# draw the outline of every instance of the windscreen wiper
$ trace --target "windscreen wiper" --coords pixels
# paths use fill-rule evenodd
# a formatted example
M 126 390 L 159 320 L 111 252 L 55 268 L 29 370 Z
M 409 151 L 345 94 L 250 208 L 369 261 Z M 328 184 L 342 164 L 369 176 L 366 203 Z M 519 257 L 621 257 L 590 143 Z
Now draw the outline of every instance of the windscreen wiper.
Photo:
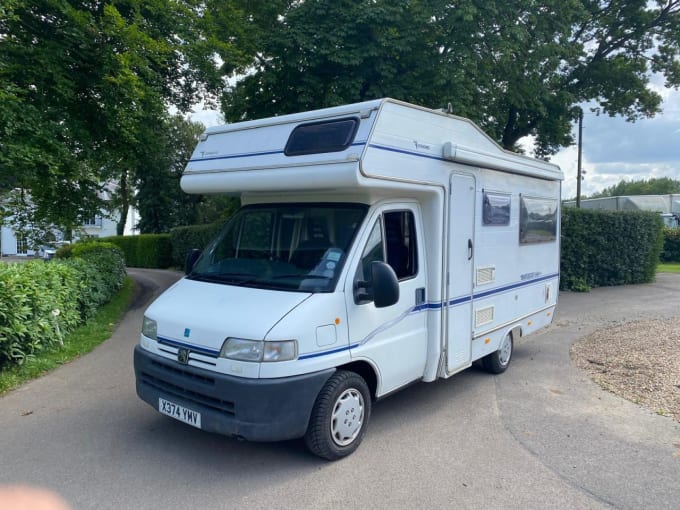
M 199 273 L 195 274 L 190 274 L 187 278 L 192 280 L 216 283 L 227 283 L 237 285 L 245 285 L 253 282 L 257 280 L 257 275 L 250 273 Z
M 290 274 L 270 276 L 270 280 L 290 278 L 315 279 L 323 279 L 330 280 L 333 278 L 328 276 L 323 275 L 303 274 L 297 273 L 299 274 Z

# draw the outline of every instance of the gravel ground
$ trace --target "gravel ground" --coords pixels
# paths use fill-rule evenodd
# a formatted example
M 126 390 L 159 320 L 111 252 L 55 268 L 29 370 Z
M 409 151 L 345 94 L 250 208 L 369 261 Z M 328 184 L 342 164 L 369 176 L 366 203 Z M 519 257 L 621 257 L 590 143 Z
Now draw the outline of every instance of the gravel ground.
M 662 415 L 669 416 L 680 423 L 680 317 L 672 319 L 634 322 L 611 328 L 599 330 L 573 344 L 570 353 L 577 366 L 587 371 L 595 382 L 605 389 Z

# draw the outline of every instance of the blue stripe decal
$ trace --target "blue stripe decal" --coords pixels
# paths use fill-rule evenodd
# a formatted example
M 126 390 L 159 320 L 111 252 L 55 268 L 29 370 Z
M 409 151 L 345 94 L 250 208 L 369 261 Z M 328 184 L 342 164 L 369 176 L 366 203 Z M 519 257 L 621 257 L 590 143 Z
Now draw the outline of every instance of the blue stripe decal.
M 282 154 L 283 151 L 278 150 L 276 151 L 271 151 L 255 153 L 246 153 L 223 156 L 209 157 L 204 158 L 190 159 L 189 162 L 209 161 L 216 160 L 229 159 L 242 158 L 262 156 L 269 155 L 278 154 Z
M 440 161 L 446 161 L 443 157 L 426 154 L 419 152 L 405 150 L 392 147 L 375 144 L 372 143 L 368 145 L 370 147 L 391 152 L 399 153 L 414 156 L 426 158 L 435 160 Z
M 231 159 L 244 158 L 257 157 L 262 156 L 280 154 L 284 154 L 284 150 L 275 150 L 273 151 L 268 151 L 249 153 L 243 153 L 230 155 L 220 156 L 201 158 L 190 159 L 188 163 L 199 162 Z M 363 141 L 355 142 L 350 145 L 350 147 L 361 146 L 366 145 L 366 140 Z
M 157 339 L 159 343 L 167 345 L 178 348 L 185 348 L 190 350 L 195 353 L 204 354 L 215 358 L 219 356 L 220 352 L 215 350 L 204 347 L 186 343 L 177 341 L 162 337 L 158 336 Z
M 399 322 L 407 316 L 411 314 L 429 310 L 440 310 L 444 307 L 454 306 L 470 302 L 474 299 L 479 299 L 543 281 L 558 277 L 559 276 L 557 273 L 545 276 L 523 282 L 513 284 L 472 295 L 465 296 L 453 299 L 444 304 L 441 302 L 429 302 L 421 304 L 408 310 L 399 317 L 379 327 L 360 342 L 326 351 L 317 352 L 298 356 L 298 360 L 302 360 L 311 359 L 342 352 L 348 351 L 366 343 L 378 333 Z M 179 348 L 186 348 L 194 352 L 217 358 L 221 352 L 203 347 L 173 340 L 158 336 L 159 343 Z
M 346 346 L 339 348 L 327 351 L 318 352 L 299 356 L 298 359 L 299 360 L 309 359 L 319 357 L 349 350 L 355 348 L 360 344 L 351 344 L 353 345 Z
M 478 299 L 490 296 L 490 295 L 499 294 L 511 290 L 543 281 L 551 279 L 558 277 L 558 274 L 553 274 L 538 278 L 517 283 L 495 289 L 479 293 L 474 295 L 474 299 Z
M 431 302 L 429 303 L 424 303 L 417 306 L 413 309 L 413 312 L 418 312 L 423 310 L 436 309 L 441 309 L 442 305 L 440 302 Z
M 440 302 L 432 302 L 424 303 L 407 310 L 398 317 L 380 326 L 370 333 L 358 343 L 349 347 L 351 349 L 368 343 L 373 337 L 395 325 L 408 316 L 414 313 L 429 310 L 440 310 L 444 307 L 450 307 L 466 303 L 470 303 L 473 299 L 477 299 L 496 294 L 501 294 L 510 290 L 558 277 L 559 276 L 557 273 L 545 276 L 501 287 L 491 290 L 472 295 L 464 296 L 452 299 L 444 304 Z M 322 355 L 325 353 L 320 353 L 316 355 Z M 298 358 L 303 360 L 303 357 Z
M 469 295 L 470 296 L 466 296 L 458 298 L 453 299 L 446 303 L 446 306 L 454 306 L 465 303 L 470 302 L 471 302 L 473 297 Z

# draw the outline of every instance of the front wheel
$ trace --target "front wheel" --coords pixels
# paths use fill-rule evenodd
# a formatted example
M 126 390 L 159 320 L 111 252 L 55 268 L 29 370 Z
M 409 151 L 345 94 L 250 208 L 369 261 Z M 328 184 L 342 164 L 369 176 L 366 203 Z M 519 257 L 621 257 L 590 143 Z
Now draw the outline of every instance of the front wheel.
M 482 364 L 484 369 L 488 372 L 495 374 L 503 373 L 508 367 L 512 358 L 513 348 L 513 342 L 512 333 L 508 333 L 503 339 L 498 350 L 482 358 Z
M 356 450 L 361 442 L 370 417 L 371 407 L 371 399 L 368 387 L 364 379 L 356 373 L 348 371 L 337 371 L 326 383 L 318 395 L 313 408 L 308 428 L 305 437 L 305 442 L 310 451 L 320 457 L 330 460 L 337 460 L 350 454 Z

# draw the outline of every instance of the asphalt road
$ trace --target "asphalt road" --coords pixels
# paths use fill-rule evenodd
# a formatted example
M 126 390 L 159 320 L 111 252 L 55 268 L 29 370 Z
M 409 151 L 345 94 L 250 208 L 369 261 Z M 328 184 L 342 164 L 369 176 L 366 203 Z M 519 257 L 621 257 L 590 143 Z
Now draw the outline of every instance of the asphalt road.
M 569 362 L 568 345 L 590 331 L 624 321 L 680 315 L 680 275 L 660 275 L 657 284 L 593 290 L 590 294 L 562 293 L 555 325 L 544 332 L 519 341 L 511 368 L 501 376 L 489 376 L 474 367 L 446 381 L 414 385 L 376 404 L 366 437 L 356 454 L 333 464 L 309 455 L 301 441 L 266 444 L 245 443 L 205 433 L 162 416 L 136 397 L 131 352 L 138 339 L 144 305 L 179 276 L 175 273 L 150 270 L 129 270 L 143 290 L 113 337 L 89 354 L 0 398 L 0 483 L 28 483 L 57 490 L 75 509 L 384 508 L 680 508 L 680 426 L 670 419 L 651 413 L 601 390 Z

